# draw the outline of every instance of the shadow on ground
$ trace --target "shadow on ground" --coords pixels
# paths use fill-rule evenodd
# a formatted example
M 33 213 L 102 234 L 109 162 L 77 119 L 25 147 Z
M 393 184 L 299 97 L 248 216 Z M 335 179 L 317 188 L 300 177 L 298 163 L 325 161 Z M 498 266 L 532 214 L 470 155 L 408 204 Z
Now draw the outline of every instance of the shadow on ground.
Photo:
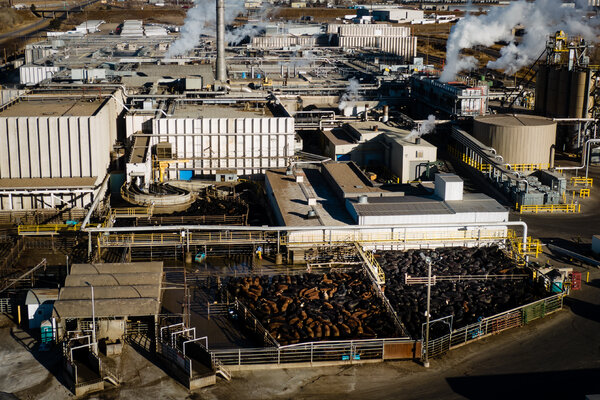
M 584 400 L 586 394 L 593 394 L 600 393 L 600 368 L 590 369 L 555 371 L 532 373 L 475 376 L 455 377 L 447 378 L 448 383 L 454 392 L 469 399 L 579 399 Z
M 570 308 L 573 313 L 582 317 L 596 322 L 600 322 L 600 306 L 596 304 L 590 303 L 576 298 L 570 297 L 564 297 L 564 304 Z M 598 375 L 597 379 L 600 380 L 600 375 Z

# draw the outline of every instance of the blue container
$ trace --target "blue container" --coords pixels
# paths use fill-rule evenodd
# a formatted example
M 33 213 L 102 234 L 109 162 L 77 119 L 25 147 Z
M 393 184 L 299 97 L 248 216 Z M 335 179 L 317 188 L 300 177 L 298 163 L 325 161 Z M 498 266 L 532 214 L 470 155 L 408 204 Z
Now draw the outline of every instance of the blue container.
M 561 293 L 563 290 L 563 282 L 561 281 L 554 281 L 551 286 L 552 288 L 552 292 L 557 293 Z
M 246 72 L 242 72 L 242 79 L 246 79 Z
M 180 170 L 179 173 L 179 179 L 182 180 L 191 180 L 193 176 L 193 170 Z
M 256 77 L 257 75 L 257 79 L 261 79 L 261 74 L 257 74 Z

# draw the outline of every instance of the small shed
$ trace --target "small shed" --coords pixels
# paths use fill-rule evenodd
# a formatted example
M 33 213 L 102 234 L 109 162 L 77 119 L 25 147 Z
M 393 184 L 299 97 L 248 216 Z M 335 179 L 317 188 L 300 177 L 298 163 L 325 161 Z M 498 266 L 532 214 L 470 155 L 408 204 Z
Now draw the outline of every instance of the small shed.
M 54 302 L 58 299 L 59 289 L 30 289 L 26 296 L 25 303 L 28 313 L 29 329 L 39 329 L 42 322 L 51 318 L 54 306 Z
M 223 169 L 221 170 L 217 170 L 215 174 L 215 181 L 218 182 L 234 182 L 238 180 L 237 170 L 233 169 Z
M 60 291 L 58 300 L 54 305 L 54 314 L 59 323 L 58 329 L 60 337 L 65 331 L 67 322 L 72 320 L 74 328 L 86 330 L 92 318 L 96 319 L 96 332 L 98 340 L 105 338 L 112 340 L 119 339 L 126 333 L 128 320 L 144 320 L 149 327 L 153 326 L 160 311 L 162 294 L 163 262 L 140 262 L 133 263 L 79 264 L 72 264 L 70 273 L 65 280 L 65 285 Z M 92 286 L 94 291 L 92 298 Z M 92 303 L 94 307 L 92 314 Z

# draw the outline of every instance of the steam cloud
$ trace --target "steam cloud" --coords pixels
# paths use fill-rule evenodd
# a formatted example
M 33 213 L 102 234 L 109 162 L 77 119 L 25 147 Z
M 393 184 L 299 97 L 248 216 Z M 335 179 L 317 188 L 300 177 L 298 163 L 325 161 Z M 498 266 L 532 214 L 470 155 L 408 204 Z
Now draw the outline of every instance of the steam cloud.
M 194 48 L 199 42 L 201 35 L 215 34 L 216 22 L 216 4 L 215 0 L 195 0 L 195 6 L 188 10 L 183 26 L 181 28 L 179 38 L 170 45 L 165 57 L 172 57 L 184 54 Z M 244 0 L 225 0 L 225 24 L 231 24 L 239 14 L 244 12 Z
M 435 128 L 435 122 L 436 120 L 434 115 L 429 115 L 427 119 L 419 126 L 411 131 L 403 140 L 410 141 L 420 137 L 423 135 L 431 133 Z
M 350 78 L 348 85 L 345 92 L 341 97 L 338 107 L 339 110 L 342 110 L 346 108 L 349 102 L 358 100 L 358 93 L 360 86 L 360 84 L 358 80 L 354 78 Z
M 232 45 L 237 45 L 242 42 L 246 38 L 251 38 L 258 35 L 264 31 L 267 24 L 266 20 L 272 8 L 275 7 L 270 3 L 264 1 L 257 13 L 260 18 L 260 21 L 253 21 L 250 23 L 226 32 L 226 41 Z
M 585 22 L 585 12 L 581 9 L 562 7 L 562 0 L 537 0 L 530 2 L 518 0 L 505 7 L 494 7 L 486 14 L 477 16 L 469 15 L 459 21 L 453 28 L 447 43 L 446 65 L 440 77 L 441 82 L 447 82 L 455 78 L 456 74 L 461 71 L 474 69 L 477 65 L 477 60 L 471 56 L 461 56 L 459 51 L 479 45 L 490 46 L 499 41 L 505 41 L 510 43 L 500 50 L 501 57 L 494 61 L 489 61 L 486 67 L 503 70 L 509 74 L 513 74 L 521 68 L 534 62 L 544 50 L 547 36 L 561 29 L 570 35 L 579 35 L 590 41 L 595 40 L 598 32 L 597 26 L 592 26 L 590 19 Z M 517 46 L 512 30 L 519 24 L 525 25 L 525 34 Z

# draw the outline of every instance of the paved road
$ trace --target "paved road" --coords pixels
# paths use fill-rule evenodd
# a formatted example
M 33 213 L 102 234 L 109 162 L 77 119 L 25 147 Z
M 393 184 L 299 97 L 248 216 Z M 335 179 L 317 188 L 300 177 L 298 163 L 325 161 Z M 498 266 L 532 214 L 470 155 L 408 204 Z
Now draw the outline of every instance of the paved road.
M 0 42 L 11 39 L 18 38 L 23 35 L 33 33 L 31 32 L 36 32 L 48 26 L 50 20 L 42 19 L 34 23 L 21 28 L 15 31 L 0 34 Z
M 51 19 L 42 19 L 27 26 L 21 28 L 15 31 L 0 34 L 0 42 L 11 39 L 19 38 L 21 36 L 25 34 L 30 34 L 38 32 L 48 26 Z M 56 18 L 63 18 L 66 14 L 68 10 L 70 12 L 79 9 L 81 9 L 98 1 L 99 0 L 88 0 L 87 2 L 79 4 L 75 4 L 67 10 L 63 11 L 61 15 Z

